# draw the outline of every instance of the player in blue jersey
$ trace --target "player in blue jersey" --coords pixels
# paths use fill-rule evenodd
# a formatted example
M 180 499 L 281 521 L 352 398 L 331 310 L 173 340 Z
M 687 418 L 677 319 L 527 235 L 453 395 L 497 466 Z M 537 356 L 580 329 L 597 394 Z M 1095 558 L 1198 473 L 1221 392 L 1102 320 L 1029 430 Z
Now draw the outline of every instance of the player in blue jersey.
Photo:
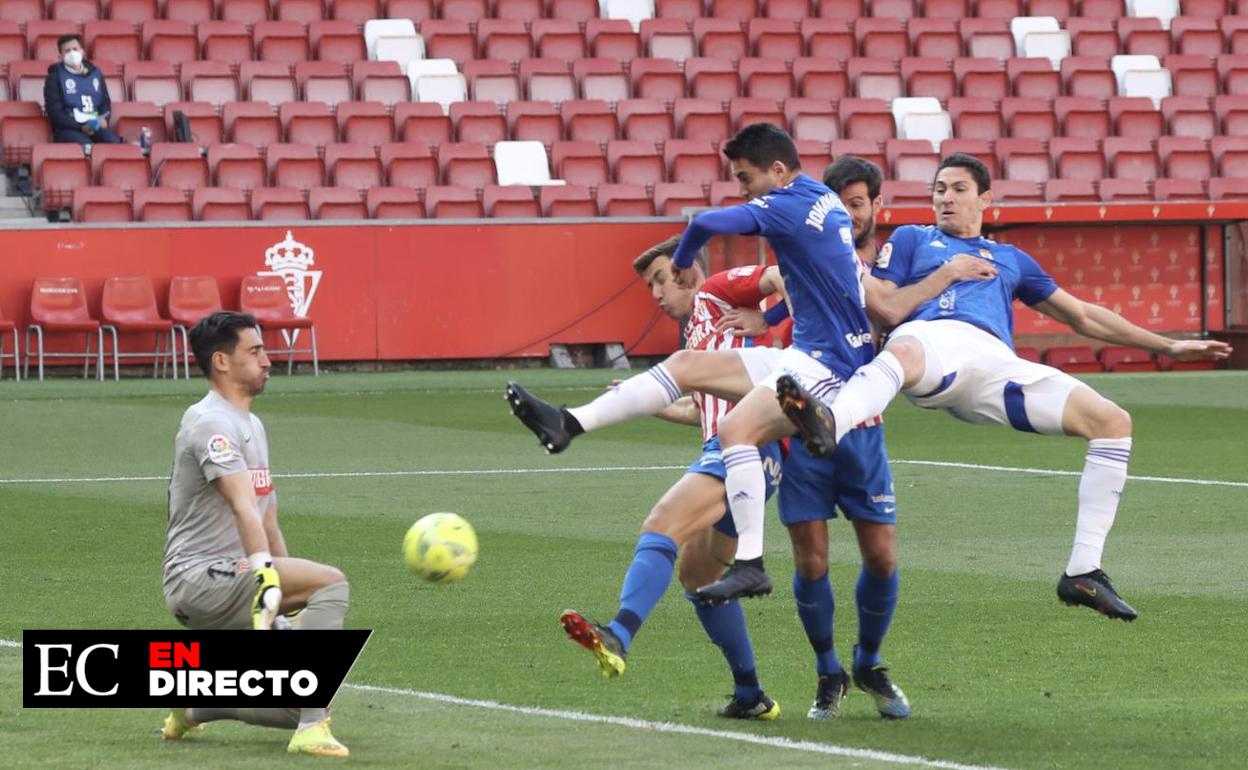
M 58 50 L 62 61 L 49 66 L 44 89 L 45 111 L 52 128 L 54 140 L 58 142 L 74 142 L 85 145 L 96 143 L 122 143 L 122 139 L 109 128 L 111 104 L 104 76 L 98 67 L 85 59 L 81 36 L 70 34 L 58 38 Z
M 797 393 L 787 409 L 811 454 L 829 454 L 864 419 L 880 414 L 899 390 L 920 407 L 943 410 L 970 423 L 1007 425 L 1021 431 L 1083 437 L 1089 442 L 1079 489 L 1076 533 L 1071 557 L 1058 582 L 1057 593 L 1062 603 L 1087 606 L 1109 617 L 1132 621 L 1138 613 L 1117 594 L 1100 565 L 1105 542 L 1115 517 L 1132 446 L 1130 414 L 1067 373 L 1019 358 L 1012 348 L 1012 303 L 1015 298 L 1087 336 L 1114 344 L 1144 348 L 1182 360 L 1227 358 L 1231 348 L 1221 341 L 1168 339 L 1136 326 L 1109 310 L 1080 300 L 1060 289 L 1034 259 L 1012 245 L 996 243 L 982 236 L 983 213 L 992 201 L 988 169 L 970 155 L 954 154 L 941 161 L 932 190 L 937 227 L 900 226 L 878 255 L 873 274 L 892 287 L 916 282 L 956 254 L 971 254 L 993 263 L 999 272 L 993 281 L 954 284 L 939 297 L 925 303 L 892 332 L 882 353 L 855 373 L 828 408 L 809 394 Z

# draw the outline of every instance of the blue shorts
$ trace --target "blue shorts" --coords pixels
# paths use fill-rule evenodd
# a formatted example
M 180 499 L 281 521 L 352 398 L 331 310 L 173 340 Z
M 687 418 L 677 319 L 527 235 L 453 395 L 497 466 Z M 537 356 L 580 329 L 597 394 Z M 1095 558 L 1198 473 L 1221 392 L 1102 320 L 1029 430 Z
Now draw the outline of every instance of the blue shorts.
M 837 516 L 837 507 L 846 518 L 893 525 L 896 521 L 896 504 L 891 473 L 884 441 L 883 425 L 851 430 L 839 443 L 831 458 L 824 459 L 814 458 L 807 454 L 799 441 L 793 440 L 785 465 L 779 493 L 779 510 L 781 522 L 786 526 L 805 521 L 829 520 Z
M 723 463 L 719 440 L 716 435 L 704 443 L 702 455 L 687 469 L 686 473 L 702 473 L 722 480 L 726 479 L 726 469 Z M 782 467 L 782 459 L 779 443 L 772 443 L 760 449 L 766 483 L 766 495 L 768 500 L 781 485 Z M 723 517 L 713 525 L 716 530 L 731 537 L 738 537 L 730 512 L 726 511 Z

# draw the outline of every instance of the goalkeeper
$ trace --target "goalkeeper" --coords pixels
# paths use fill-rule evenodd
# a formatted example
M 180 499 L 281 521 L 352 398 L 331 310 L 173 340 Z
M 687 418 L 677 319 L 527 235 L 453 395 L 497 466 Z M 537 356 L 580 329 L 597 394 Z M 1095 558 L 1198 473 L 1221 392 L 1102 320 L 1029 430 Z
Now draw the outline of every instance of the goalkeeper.
M 342 629 L 349 599 L 349 587 L 342 573 L 334 567 L 289 556 L 277 519 L 276 497 L 271 479 L 267 438 L 263 424 L 250 410 L 253 399 L 263 391 L 271 367 L 254 317 L 234 312 L 217 312 L 199 321 L 190 333 L 191 347 L 211 386 L 207 396 L 186 410 L 177 433 L 169 497 L 169 521 L 163 559 L 163 591 L 168 608 L 182 625 L 194 629 Z M 346 757 L 349 750 L 332 736 L 327 709 L 227 708 L 174 709 L 165 720 L 162 736 L 171 741 L 201 730 L 204 722 L 225 719 L 295 730 L 287 749 L 291 753 Z M 297 612 L 292 622 L 285 615 Z

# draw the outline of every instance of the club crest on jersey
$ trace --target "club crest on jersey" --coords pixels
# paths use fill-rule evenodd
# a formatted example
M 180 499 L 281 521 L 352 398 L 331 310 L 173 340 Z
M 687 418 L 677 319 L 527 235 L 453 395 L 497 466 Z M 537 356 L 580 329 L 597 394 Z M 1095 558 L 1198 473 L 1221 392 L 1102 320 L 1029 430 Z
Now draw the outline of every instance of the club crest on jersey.
M 76 81 L 72 79 L 66 79 L 65 84 L 65 88 L 66 92 L 71 94 L 76 93 Z
M 208 441 L 208 459 L 214 463 L 221 464 L 228 460 L 232 454 L 231 445 L 227 437 L 221 434 L 214 434 Z
M 986 248 L 982 248 L 979 250 L 979 254 L 981 257 L 990 261 L 996 261 L 990 250 Z
M 100 85 L 98 78 L 93 78 L 92 83 L 94 91 L 99 91 Z
M 891 241 L 885 243 L 881 249 L 876 259 L 875 266 L 881 269 L 886 269 L 889 265 L 893 251 L 893 245 Z

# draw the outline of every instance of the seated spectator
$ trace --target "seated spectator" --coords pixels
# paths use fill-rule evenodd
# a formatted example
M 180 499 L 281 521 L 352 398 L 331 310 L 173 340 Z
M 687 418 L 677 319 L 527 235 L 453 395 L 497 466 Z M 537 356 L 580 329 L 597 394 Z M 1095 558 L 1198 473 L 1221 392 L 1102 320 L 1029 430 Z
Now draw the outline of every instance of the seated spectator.
M 54 142 L 76 142 L 83 145 L 95 143 L 122 143 L 122 139 L 109 128 L 110 100 L 105 79 L 99 68 L 85 59 L 81 36 L 70 33 L 58 39 L 58 48 L 62 61 L 49 67 L 44 91 L 45 111 L 52 126 Z

